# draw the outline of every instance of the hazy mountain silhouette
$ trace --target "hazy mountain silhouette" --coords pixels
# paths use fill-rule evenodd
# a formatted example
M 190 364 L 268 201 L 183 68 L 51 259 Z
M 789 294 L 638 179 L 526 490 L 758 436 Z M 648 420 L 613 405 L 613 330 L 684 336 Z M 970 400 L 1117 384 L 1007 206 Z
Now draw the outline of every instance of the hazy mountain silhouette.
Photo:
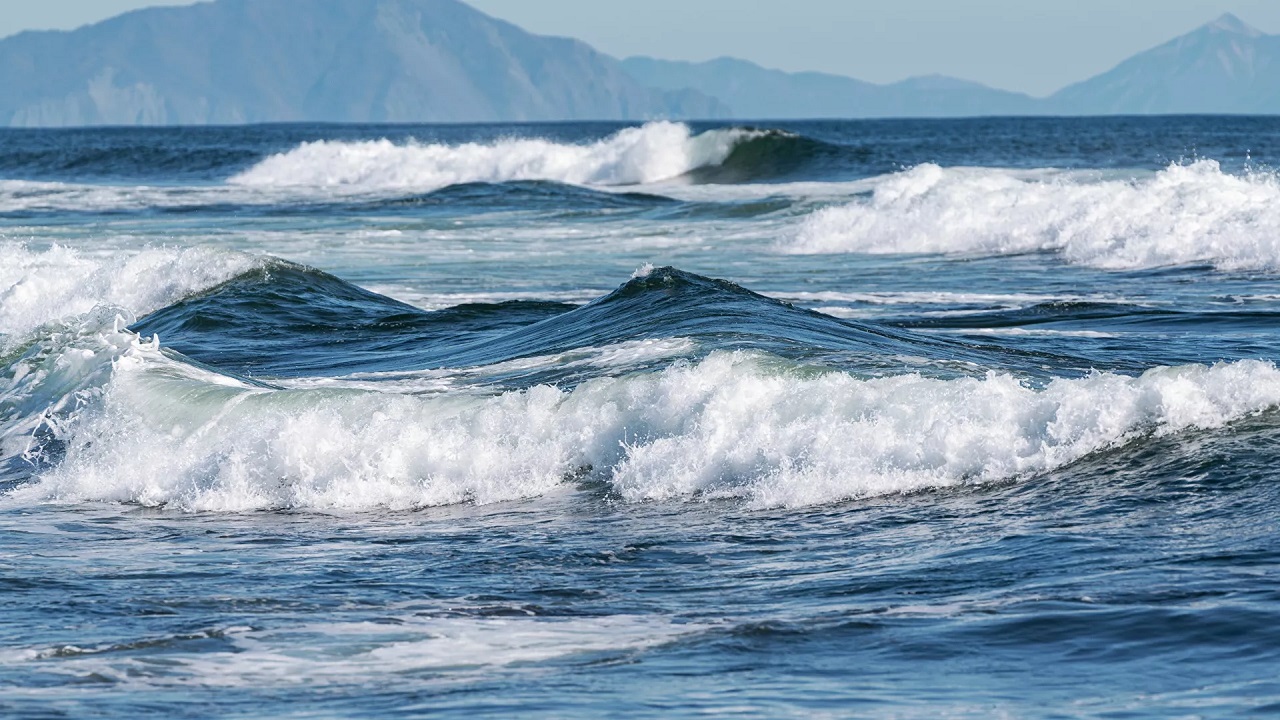
M 1228 15 L 1159 47 L 1137 55 L 1108 72 L 1041 99 L 939 75 L 881 85 L 824 73 L 787 73 L 729 57 L 695 64 L 638 57 L 620 62 L 577 40 L 533 35 L 454 0 L 217 0 L 196 5 L 139 10 L 69 32 L 26 32 L 0 40 L 0 125 L 28 126 L 245 123 L 295 121 L 362 122 L 458 122 L 740 117 L 749 119 L 1070 114 L 1223 113 L 1280 114 L 1280 36 L 1267 35 Z
M 690 90 L 666 92 L 643 86 L 623 71 L 617 61 L 576 40 L 536 36 L 454 0 L 220 0 L 190 6 L 143 9 L 70 32 L 25 32 L 0 41 L 0 124 L 24 126 L 243 123 L 278 121 L 390 122 L 403 121 L 511 121 L 581 119 L 641 119 L 660 116 L 716 117 L 727 112 L 717 101 Z
M 1063 89 L 1049 99 L 1050 110 L 1062 114 L 1154 114 L 1215 113 L 1280 114 L 1280 36 L 1267 35 L 1228 14 L 1213 22 L 1160 46 L 1132 57 L 1106 73 Z
M 691 88 L 725 101 L 738 117 L 755 118 L 893 117 L 1003 115 L 1214 114 L 1280 114 L 1280 36 L 1267 35 L 1229 14 L 1190 33 L 1128 59 L 1109 72 L 1070 86 L 1045 99 L 993 89 L 976 83 L 939 76 L 915 78 L 888 85 L 878 85 L 836 75 L 816 73 L 786 73 L 728 57 L 701 63 L 672 62 L 637 56 L 623 61 L 624 68 L 641 82 L 664 89 Z
M 838 75 L 812 72 L 792 73 L 769 69 L 736 58 L 724 58 L 698 63 L 668 61 L 645 57 L 632 57 L 623 61 L 623 67 L 639 81 L 657 88 L 672 90 L 689 88 L 717 98 L 729 106 L 736 117 L 757 119 L 1013 115 L 1037 112 L 1039 102 L 1027 95 L 993 89 L 980 84 L 939 76 L 914 78 L 888 85 L 878 85 Z

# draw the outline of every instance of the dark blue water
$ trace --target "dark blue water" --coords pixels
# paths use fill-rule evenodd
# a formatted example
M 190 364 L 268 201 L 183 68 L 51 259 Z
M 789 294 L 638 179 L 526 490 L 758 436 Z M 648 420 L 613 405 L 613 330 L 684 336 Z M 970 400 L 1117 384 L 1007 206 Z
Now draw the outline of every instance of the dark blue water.
M 0 714 L 16 717 L 820 716 L 1207 717 L 1280 715 L 1280 484 L 1280 275 L 1280 119 L 1207 117 L 776 123 L 741 125 L 336 126 L 0 131 L 0 613 Z

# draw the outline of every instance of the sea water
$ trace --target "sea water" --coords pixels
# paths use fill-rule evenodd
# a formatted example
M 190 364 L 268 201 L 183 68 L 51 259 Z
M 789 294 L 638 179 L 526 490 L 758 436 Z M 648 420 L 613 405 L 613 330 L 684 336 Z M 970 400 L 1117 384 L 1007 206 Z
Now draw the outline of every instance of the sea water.
M 634 125 L 348 126 L 0 131 L 0 713 L 16 717 L 672 717 L 714 715 L 769 717 L 1190 717 L 1280 713 L 1280 173 L 1280 119 L 1122 118 Z

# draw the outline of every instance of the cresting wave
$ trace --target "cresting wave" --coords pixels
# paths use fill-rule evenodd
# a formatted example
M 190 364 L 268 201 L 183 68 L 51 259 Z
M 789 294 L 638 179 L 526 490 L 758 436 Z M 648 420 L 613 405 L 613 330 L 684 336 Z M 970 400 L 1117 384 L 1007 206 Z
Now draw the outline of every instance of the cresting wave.
M 1055 250 L 1070 262 L 1108 269 L 1130 269 L 1203 264 L 1226 270 L 1280 270 L 1280 181 L 1273 173 L 1227 174 L 1216 161 L 1203 160 L 1169 167 L 1152 175 L 1127 180 L 1101 179 L 1094 173 L 1055 173 L 966 168 L 943 168 L 930 163 L 874 181 L 871 197 L 814 213 L 780 249 L 792 253 L 969 253 L 998 255 Z
M 668 268 L 644 268 L 615 292 L 583 307 L 546 304 L 467 306 L 429 314 L 301 266 L 247 256 L 155 250 L 125 260 L 101 261 L 57 248 L 41 253 L 15 248 L 25 267 L 2 298 L 9 330 L 45 329 L 7 358 L 0 390 L 0 482 L 11 488 L 6 503 L 119 501 L 194 511 L 405 509 L 462 503 L 492 503 L 587 486 L 627 501 L 736 498 L 757 506 L 799 506 L 940 487 L 1009 480 L 1062 467 L 1097 451 L 1192 428 L 1214 428 L 1280 406 L 1280 369 L 1257 361 L 1153 369 L 1137 377 L 1111 373 L 1030 382 L 1015 370 L 913 372 L 904 359 L 871 371 L 877 357 L 936 356 L 988 368 L 1005 367 L 984 350 L 837 320 L 787 306 L 737 286 Z M 135 314 L 165 305 L 134 326 L 167 337 L 206 365 L 125 328 L 115 308 L 89 299 L 106 298 Z M 855 362 L 847 371 L 810 364 L 810 353 L 824 346 Z M 172 279 L 153 288 L 142 282 L 155 271 Z M 271 364 L 283 342 L 291 349 L 286 362 Z M 43 283 L 62 273 L 66 283 Z
M 119 501 L 194 511 L 405 509 L 461 503 L 490 503 L 546 494 L 586 481 L 626 501 L 737 497 L 757 506 L 799 506 L 932 488 L 1007 480 L 1058 468 L 1099 450 L 1191 428 L 1215 428 L 1280 405 L 1280 370 L 1270 363 L 1246 361 L 1220 365 L 1154 369 L 1137 378 L 1100 372 L 1080 379 L 1057 379 L 1038 389 L 1004 373 L 946 380 L 912 374 L 870 379 L 806 367 L 758 352 L 718 351 L 698 362 L 679 361 L 655 372 L 589 379 L 570 390 L 544 385 L 492 395 L 473 392 L 422 396 L 353 388 L 271 389 L 195 366 L 130 333 L 101 333 L 64 349 L 65 357 L 109 363 L 110 379 L 49 429 L 60 452 L 47 471 L 10 493 L 8 503 Z
M 408 143 L 399 145 L 388 140 L 354 142 L 324 141 L 305 143 L 290 151 L 270 157 L 230 179 L 230 184 L 254 187 L 316 187 L 339 188 L 356 192 L 395 190 L 427 191 L 464 183 L 544 180 L 583 185 L 624 185 L 648 183 L 678 178 L 696 169 L 722 164 L 740 143 L 759 136 L 761 132 L 743 129 L 714 130 L 695 135 L 684 123 L 652 122 L 641 127 L 624 129 L 605 139 L 589 144 L 565 144 L 543 139 L 513 139 L 486 144 L 472 143 L 457 145 Z
M 17 243 L 0 243 L 0 256 L 5 260 L 0 266 L 0 352 L 21 341 L 42 326 L 79 317 L 97 308 L 110 308 L 129 317 L 137 317 L 169 305 L 183 298 L 241 274 L 262 261 L 246 254 L 197 248 L 185 249 L 145 249 L 134 253 L 104 257 L 55 245 L 39 251 Z

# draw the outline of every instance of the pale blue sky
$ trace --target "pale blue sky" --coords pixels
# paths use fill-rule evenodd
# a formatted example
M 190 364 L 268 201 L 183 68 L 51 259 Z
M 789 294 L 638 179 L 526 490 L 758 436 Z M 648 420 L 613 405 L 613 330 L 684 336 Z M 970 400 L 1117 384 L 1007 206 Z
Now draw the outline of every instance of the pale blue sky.
M 470 0 L 475 7 L 539 33 L 575 36 L 613 55 L 647 54 L 671 59 L 702 60 L 728 54 L 786 70 L 822 70 L 882 83 L 928 73 L 943 73 L 1034 94 L 1046 94 L 1066 84 L 1106 70 L 1127 56 L 1173 38 L 1230 10 L 1265 32 L 1280 32 L 1280 1 L 1272 0 L 920 0 L 550 0 Z M 0 37 L 26 29 L 71 28 L 138 7 L 160 4 L 190 4 L 190 0 L 0 0 Z

